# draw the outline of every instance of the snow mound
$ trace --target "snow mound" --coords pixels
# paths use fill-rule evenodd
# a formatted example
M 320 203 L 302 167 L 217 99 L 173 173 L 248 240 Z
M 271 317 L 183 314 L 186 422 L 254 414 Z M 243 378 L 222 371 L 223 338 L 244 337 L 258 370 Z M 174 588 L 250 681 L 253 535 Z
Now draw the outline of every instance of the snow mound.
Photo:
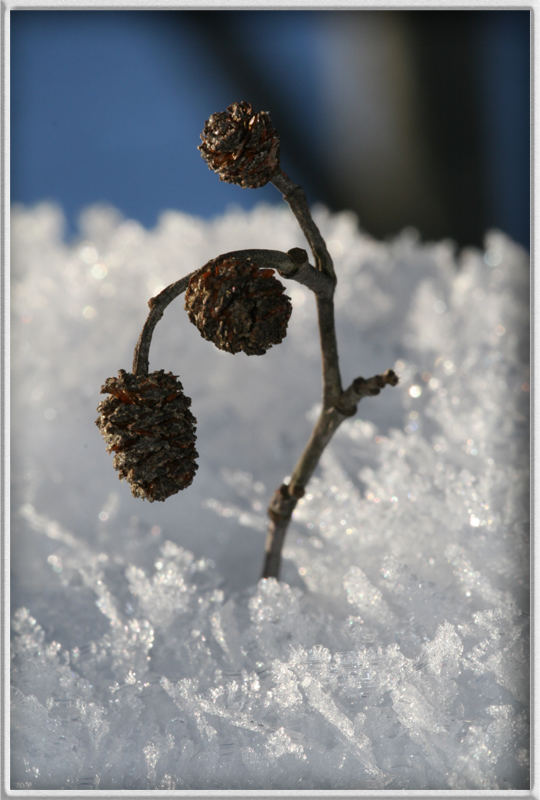
M 259 581 L 265 537 L 265 509 L 273 491 L 292 468 L 309 434 L 321 389 L 314 302 L 307 290 L 289 281 L 293 311 L 286 340 L 261 358 L 221 353 L 199 337 L 178 300 L 168 309 L 155 334 L 150 366 L 179 374 L 198 421 L 199 470 L 192 487 L 161 504 L 136 501 L 115 474 L 94 421 L 102 381 L 130 364 L 149 296 L 217 254 L 246 247 L 288 248 L 305 245 L 288 209 L 262 206 L 249 213 L 234 209 L 211 222 L 168 211 L 151 231 L 102 206 L 85 210 L 78 241 L 64 243 L 62 214 L 53 204 L 14 208 L 12 224 L 11 349 L 13 635 L 12 640 L 11 785 L 13 789 L 523 789 L 529 787 L 528 654 L 529 472 L 528 255 L 499 232 L 488 233 L 484 250 L 457 254 L 451 242 L 422 243 L 412 230 L 385 244 L 361 234 L 352 215 L 316 212 L 338 273 L 336 313 L 344 383 L 394 367 L 401 384 L 361 403 L 358 415 L 341 426 L 297 510 L 284 552 L 283 581 Z

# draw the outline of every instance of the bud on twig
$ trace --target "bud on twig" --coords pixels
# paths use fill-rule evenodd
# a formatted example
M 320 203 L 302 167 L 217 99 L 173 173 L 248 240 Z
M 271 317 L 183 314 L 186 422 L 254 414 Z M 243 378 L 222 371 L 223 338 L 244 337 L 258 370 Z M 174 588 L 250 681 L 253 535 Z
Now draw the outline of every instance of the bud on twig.
M 261 269 L 249 258 L 226 255 L 212 260 L 193 275 L 186 290 L 185 305 L 189 317 L 204 338 L 213 342 L 219 349 L 234 353 L 242 351 L 248 355 L 263 355 L 269 347 L 282 341 L 285 336 L 292 307 L 283 285 L 274 277 L 272 269 Z
M 201 136 L 202 142 L 198 149 L 210 168 L 218 174 L 221 180 L 239 185 L 244 188 L 255 188 L 263 186 L 272 178 L 279 166 L 279 138 L 271 123 L 270 114 L 265 111 L 254 112 L 252 106 L 246 101 L 232 103 L 225 111 L 212 114 L 206 122 Z
M 98 405 L 99 418 L 95 421 L 105 440 L 108 452 L 115 452 L 113 464 L 121 479 L 125 479 L 130 483 L 133 495 L 151 501 L 161 501 L 190 485 L 197 469 L 196 459 L 198 454 L 195 448 L 195 430 L 196 420 L 189 408 L 191 400 L 183 394 L 182 383 L 171 373 L 166 373 L 162 370 L 146 375 L 136 375 L 120 370 L 118 377 L 111 377 L 106 380 L 100 391 L 110 395 Z

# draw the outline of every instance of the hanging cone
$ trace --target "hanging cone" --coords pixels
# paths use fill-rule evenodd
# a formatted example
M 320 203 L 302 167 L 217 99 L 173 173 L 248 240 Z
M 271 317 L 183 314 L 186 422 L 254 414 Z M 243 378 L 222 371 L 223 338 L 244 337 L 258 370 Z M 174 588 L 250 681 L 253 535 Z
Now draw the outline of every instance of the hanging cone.
M 213 342 L 219 349 L 234 353 L 242 351 L 248 355 L 263 355 L 269 347 L 282 341 L 286 335 L 288 322 L 292 309 L 290 298 L 284 293 L 285 288 L 274 276 L 272 269 L 259 269 L 250 259 L 227 256 L 213 259 L 194 275 L 190 281 L 185 296 L 185 307 L 191 320 L 204 338 Z
M 121 369 L 117 377 L 108 377 L 100 391 L 111 395 L 98 404 L 99 416 L 96 421 L 106 443 L 108 452 L 114 452 L 113 466 L 119 473 L 119 477 L 129 481 L 133 495 L 151 501 L 161 501 L 190 485 L 198 467 L 195 460 L 198 456 L 195 446 L 195 432 L 196 420 L 189 408 L 191 400 L 183 394 L 182 383 L 171 373 L 166 373 L 162 370 L 143 376 L 134 375 Z

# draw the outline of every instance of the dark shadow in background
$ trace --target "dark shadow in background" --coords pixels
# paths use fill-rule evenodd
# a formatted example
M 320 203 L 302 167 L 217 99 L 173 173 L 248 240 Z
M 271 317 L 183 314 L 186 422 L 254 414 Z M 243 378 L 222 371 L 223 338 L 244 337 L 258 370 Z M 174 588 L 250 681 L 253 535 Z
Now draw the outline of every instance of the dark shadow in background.
M 249 99 L 254 106 L 269 110 L 282 139 L 283 168 L 305 187 L 311 202 L 320 202 L 334 210 L 353 209 L 363 229 L 379 239 L 392 236 L 408 225 L 416 227 L 424 239 L 454 238 L 459 245 L 481 245 L 485 231 L 496 226 L 529 248 L 530 207 L 530 12 L 522 11 L 359 11 L 16 11 L 11 13 L 12 201 L 29 203 L 51 198 L 63 206 L 73 233 L 79 209 L 93 202 L 107 201 L 146 225 L 154 225 L 159 212 L 169 207 L 207 216 L 222 212 L 231 202 L 249 208 L 261 201 L 280 202 L 272 186 L 255 192 L 217 183 L 195 150 L 205 117 L 236 99 Z
M 417 78 L 422 92 L 422 118 L 425 131 L 425 145 L 434 168 L 443 208 L 443 221 L 429 233 L 435 238 L 446 235 L 445 230 L 461 243 L 481 243 L 484 230 L 494 226 L 500 227 L 529 248 L 530 212 L 530 33 L 528 12 L 488 12 L 414 12 L 407 14 L 406 21 Z

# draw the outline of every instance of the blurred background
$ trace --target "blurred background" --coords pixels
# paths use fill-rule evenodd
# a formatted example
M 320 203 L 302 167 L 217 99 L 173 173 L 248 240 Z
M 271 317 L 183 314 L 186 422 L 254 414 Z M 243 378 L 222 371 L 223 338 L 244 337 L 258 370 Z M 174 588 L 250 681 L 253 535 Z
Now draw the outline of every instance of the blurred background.
M 11 200 L 27 204 L 50 199 L 60 204 L 67 218 L 66 237 L 76 235 L 78 213 L 90 203 L 107 203 L 150 228 L 164 209 L 176 209 L 208 218 L 235 204 L 247 209 L 260 202 L 282 202 L 273 186 L 251 191 L 217 181 L 196 150 L 205 119 L 236 100 L 247 99 L 257 108 L 269 110 L 281 137 L 282 167 L 305 188 L 311 203 L 321 203 L 333 210 L 353 209 L 363 230 L 378 238 L 388 238 L 411 225 L 427 240 L 453 238 L 460 246 L 481 245 L 486 229 L 499 228 L 528 248 L 530 221 L 530 12 L 521 11 L 16 11 L 11 12 Z

